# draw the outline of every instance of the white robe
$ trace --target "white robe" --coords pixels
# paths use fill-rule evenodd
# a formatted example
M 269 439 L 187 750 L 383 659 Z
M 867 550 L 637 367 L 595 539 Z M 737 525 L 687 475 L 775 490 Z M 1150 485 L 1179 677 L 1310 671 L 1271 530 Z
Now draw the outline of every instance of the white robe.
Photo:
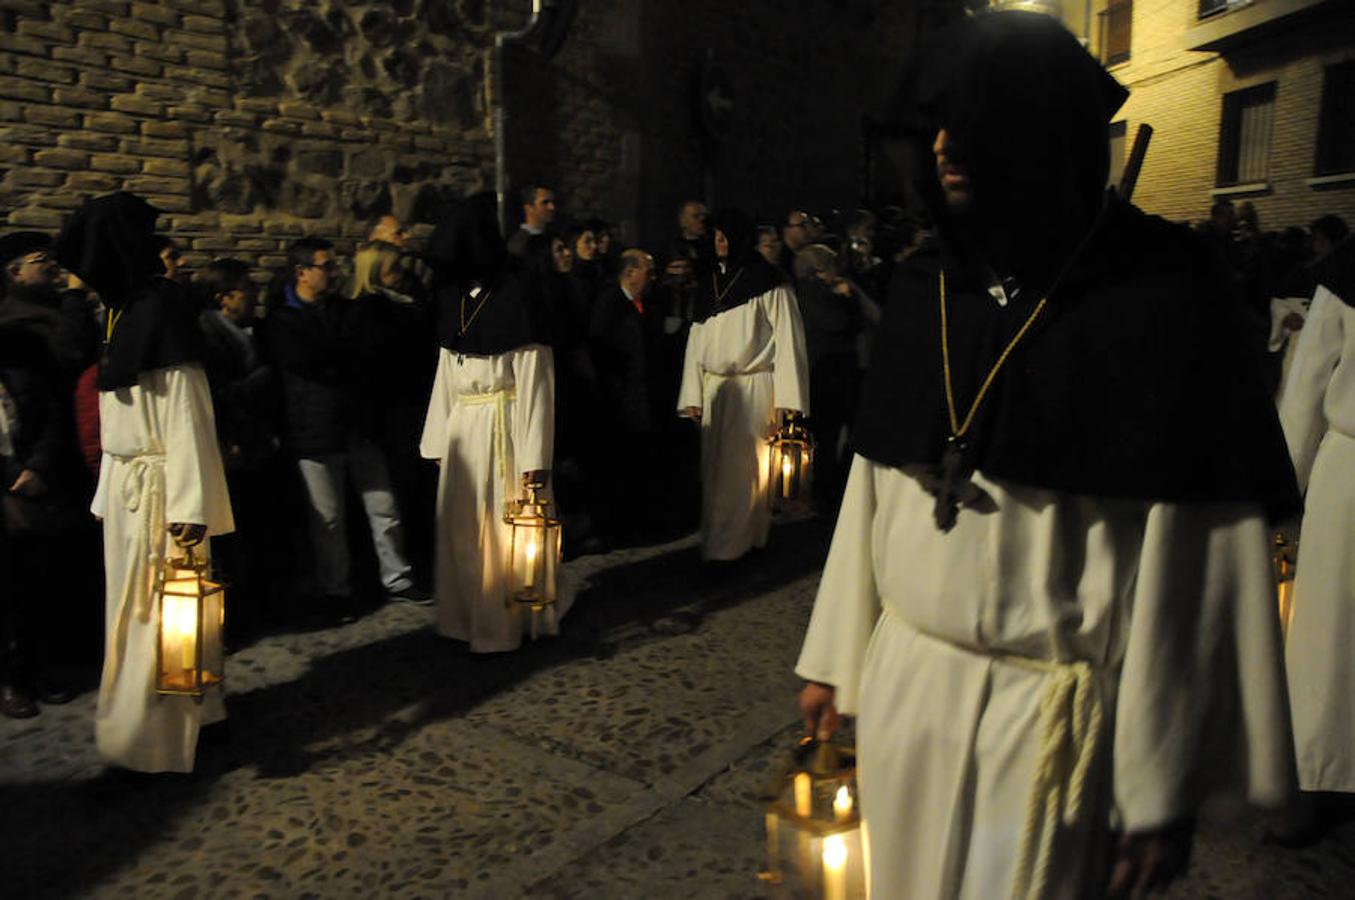
M 1300 784 L 1304 790 L 1355 792 L 1355 708 L 1349 698 L 1355 683 L 1355 556 L 1351 545 L 1355 535 L 1355 311 L 1325 287 L 1318 287 L 1304 329 L 1299 333 L 1295 357 L 1280 400 L 1280 416 L 1301 489 L 1306 491 L 1292 614 L 1287 639 L 1287 658 Z
M 461 355 L 442 349 L 420 445 L 421 456 L 440 461 L 437 502 L 437 542 L 435 550 L 436 628 L 443 636 L 469 642 L 472 652 L 496 652 L 517 649 L 531 624 L 528 617 L 508 603 L 507 552 L 509 529 L 503 518 L 507 501 L 522 497 L 522 473 L 552 468 L 554 421 L 554 379 L 551 349 L 538 345 L 529 346 L 490 356 Z M 557 603 L 537 624 L 548 633 L 558 632 L 558 621 L 573 601 L 562 583 Z
M 789 286 L 780 286 L 741 305 L 691 326 L 677 405 L 679 414 L 689 407 L 701 408 L 702 548 L 704 559 L 735 560 L 752 548 L 765 546 L 770 526 L 768 439 L 777 429 L 776 408 L 809 414 L 808 360 L 798 304 Z
M 883 898 L 1011 897 L 1037 757 L 1048 742 L 1040 704 L 1083 672 L 1084 701 L 1101 703 L 1102 725 L 1084 782 L 1082 815 L 1031 833 L 1055 835 L 1043 897 L 1079 897 L 1094 892 L 1105 865 L 1105 833 L 1112 824 L 1131 832 L 1161 826 L 1191 812 L 1210 778 L 1240 762 L 1253 800 L 1276 806 L 1292 795 L 1295 778 L 1266 524 L 1260 510 L 1243 505 L 1193 505 L 1103 500 L 1000 484 L 975 476 L 997 505 L 993 513 L 962 510 L 954 530 L 944 535 L 933 525 L 933 498 L 907 473 L 856 458 L 796 673 L 835 686 L 838 711 L 858 717 L 859 780 L 869 853 L 872 896 Z M 1077 697 L 1060 700 L 1058 725 Z M 1070 785 L 1066 765 L 1055 782 Z
M 209 690 L 201 703 L 189 697 L 156 694 L 158 615 L 152 588 L 157 569 L 169 548 L 168 523 L 204 524 L 209 536 L 229 533 L 235 527 L 216 435 L 208 382 L 200 365 L 180 365 L 142 373 L 136 385 L 100 393 L 102 464 L 92 512 L 103 520 L 106 578 L 106 626 L 105 655 L 95 722 L 96 741 L 100 755 L 111 764 L 146 772 L 192 772 L 199 728 L 225 717 L 220 687 Z

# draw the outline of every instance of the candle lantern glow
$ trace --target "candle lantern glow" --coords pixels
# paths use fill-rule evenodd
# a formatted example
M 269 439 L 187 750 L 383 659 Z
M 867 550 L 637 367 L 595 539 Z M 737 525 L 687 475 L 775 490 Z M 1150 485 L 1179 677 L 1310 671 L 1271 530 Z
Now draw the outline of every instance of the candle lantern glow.
M 764 798 L 769 802 L 765 815 L 768 867 L 759 877 L 773 883 L 789 882 L 805 894 L 838 900 L 865 896 L 865 874 L 856 793 L 854 748 L 802 737 L 787 764 L 768 787 Z
M 812 505 L 812 489 L 814 440 L 798 415 L 791 413 L 769 442 L 768 466 L 769 496 L 773 508 L 784 511 L 807 511 Z
M 223 628 L 224 624 L 224 588 L 210 579 L 210 566 L 205 558 L 199 558 L 194 546 L 178 546 L 181 556 L 172 555 L 164 563 L 158 592 L 157 693 L 164 695 L 191 696 L 200 700 L 208 689 L 223 682 L 224 674 Z
M 557 598 L 558 569 L 561 556 L 562 527 L 560 522 L 550 515 L 550 502 L 540 497 L 545 484 L 524 478 L 525 498 L 509 501 L 504 521 L 510 526 L 508 549 L 509 604 L 521 605 L 533 615 L 554 604 Z
M 1273 560 L 1277 590 L 1278 608 L 1283 634 L 1287 634 L 1293 611 L 1293 606 L 1295 579 L 1295 561 L 1297 553 L 1296 542 L 1290 542 L 1281 534 L 1276 534 L 1274 539 Z

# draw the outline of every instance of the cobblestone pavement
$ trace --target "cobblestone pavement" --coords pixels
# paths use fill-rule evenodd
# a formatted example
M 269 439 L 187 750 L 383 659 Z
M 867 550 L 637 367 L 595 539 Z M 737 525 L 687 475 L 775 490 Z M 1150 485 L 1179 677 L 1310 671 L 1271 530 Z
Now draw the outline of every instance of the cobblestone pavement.
M 716 580 L 702 573 L 693 539 L 574 561 L 567 569 L 585 591 L 559 637 L 505 656 L 475 657 L 430 632 L 428 610 L 390 604 L 349 627 L 270 637 L 232 656 L 228 667 L 232 740 L 203 748 L 192 776 L 138 776 L 106 771 L 97 761 L 92 738 L 93 693 L 27 722 L 0 720 L 0 897 L 293 897 L 680 898 L 785 896 L 755 877 L 762 863 L 762 820 L 755 795 L 795 737 L 793 665 L 827 543 L 822 523 L 779 525 L 770 548 Z M 1220 800 L 1204 815 L 1191 876 L 1170 891 L 1172 897 L 1287 898 L 1355 896 L 1355 824 L 1306 851 L 1285 851 L 1259 842 L 1263 822 L 1238 804 Z

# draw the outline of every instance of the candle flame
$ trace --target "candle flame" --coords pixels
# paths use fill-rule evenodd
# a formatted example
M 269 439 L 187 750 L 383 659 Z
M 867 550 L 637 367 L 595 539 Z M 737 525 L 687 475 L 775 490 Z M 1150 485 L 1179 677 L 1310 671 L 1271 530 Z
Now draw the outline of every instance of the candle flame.
M 790 458 L 787 456 L 783 457 L 782 470 L 783 478 L 788 479 L 792 476 L 792 463 Z
M 842 835 L 830 835 L 824 839 L 822 854 L 824 868 L 830 871 L 840 871 L 845 868 L 848 857 L 848 850 L 845 840 Z
M 851 814 L 853 807 L 853 801 L 849 790 L 846 785 L 842 785 L 837 790 L 833 804 L 833 808 L 835 813 L 840 820 L 848 818 Z
M 195 640 L 197 633 L 197 611 L 195 602 L 178 599 L 174 602 L 169 602 L 171 598 L 166 598 L 163 610 L 163 614 L 168 632 L 182 640 Z
M 528 541 L 525 551 L 526 559 L 529 565 L 534 562 L 538 553 L 537 541 L 533 539 Z

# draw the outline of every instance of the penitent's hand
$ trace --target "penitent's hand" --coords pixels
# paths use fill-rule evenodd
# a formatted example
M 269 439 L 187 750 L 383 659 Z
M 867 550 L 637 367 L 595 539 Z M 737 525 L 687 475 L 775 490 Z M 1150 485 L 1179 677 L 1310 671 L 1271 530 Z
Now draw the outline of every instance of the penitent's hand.
M 1185 872 L 1189 864 L 1194 830 L 1194 820 L 1187 820 L 1153 830 L 1124 835 L 1120 839 L 1106 894 L 1112 900 L 1139 896 L 1145 893 L 1159 891 Z
M 183 547 L 194 546 L 202 542 L 206 534 L 206 526 L 201 524 L 187 523 L 170 523 L 168 527 L 168 531 L 178 544 Z
M 700 407 L 691 406 L 684 408 L 682 415 L 685 417 L 690 419 L 699 424 L 702 419 L 702 410 Z
M 543 488 L 549 486 L 551 472 L 548 470 L 531 470 L 522 474 L 528 483 L 540 484 Z
M 799 699 L 799 707 L 802 714 L 807 732 L 820 741 L 825 741 L 831 738 L 840 725 L 840 716 L 834 704 L 836 690 L 833 686 L 816 682 L 808 682 L 802 690 Z
M 24 469 L 9 488 L 10 493 L 20 496 L 32 498 L 41 496 L 46 493 L 47 487 L 45 481 L 37 471 L 30 469 Z

